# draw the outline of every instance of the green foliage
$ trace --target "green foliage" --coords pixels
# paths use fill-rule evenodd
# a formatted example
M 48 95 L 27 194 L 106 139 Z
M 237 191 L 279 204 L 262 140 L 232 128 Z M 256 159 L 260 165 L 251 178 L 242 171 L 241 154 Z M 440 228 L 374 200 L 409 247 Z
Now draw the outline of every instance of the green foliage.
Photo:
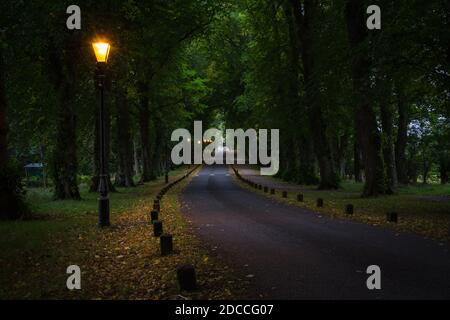
M 41 0 L 29 3 L 22 1 L 2 3 L 0 8 L 7 26 L 1 41 L 5 51 L 10 153 L 21 165 L 31 162 L 43 162 L 54 171 L 55 182 L 61 176 L 75 184 L 76 175 L 88 176 L 94 174 L 95 123 L 98 98 L 93 82 L 94 60 L 89 43 L 97 36 L 102 35 L 111 40 L 112 49 L 108 65 L 111 83 L 106 92 L 106 102 L 111 118 L 111 154 L 109 167 L 113 178 L 120 170 L 119 161 L 124 150 L 118 150 L 117 132 L 121 124 L 118 114 L 121 95 L 125 97 L 130 118 L 129 129 L 131 150 L 138 165 L 133 175 L 142 173 L 141 104 L 148 98 L 149 142 L 154 174 L 161 174 L 163 165 L 162 148 L 170 148 L 169 138 L 172 129 L 191 126 L 194 120 L 202 120 L 205 127 L 281 128 L 281 159 L 280 176 L 299 183 L 316 184 L 319 180 L 317 152 L 314 148 L 306 92 L 313 92 L 314 105 L 319 106 L 323 116 L 323 131 L 337 175 L 336 179 L 353 176 L 354 150 L 356 142 L 353 89 L 350 54 L 346 28 L 344 0 L 318 2 L 310 28 L 314 67 L 309 84 L 305 82 L 305 72 L 301 57 L 297 22 L 292 14 L 292 1 L 242 0 L 237 1 L 173 0 L 140 1 L 134 0 L 86 1 L 82 4 L 83 20 L 74 76 L 68 78 L 70 51 L 67 46 L 70 33 L 60 27 L 67 17 L 65 10 L 69 1 L 50 2 Z M 421 181 L 427 174 L 431 181 L 441 175 L 446 183 L 450 165 L 449 144 L 449 69 L 448 48 L 449 32 L 448 5 L 442 1 L 380 1 L 374 1 L 383 8 L 382 32 L 372 32 L 362 48 L 370 54 L 372 66 L 367 78 L 373 80 L 371 95 L 377 119 L 381 124 L 381 107 L 387 103 L 392 122 L 389 129 L 380 127 L 383 147 L 396 143 L 399 116 L 398 107 L 400 99 L 407 106 L 409 131 L 405 152 L 410 182 Z M 75 123 L 75 141 L 67 141 L 57 135 L 61 119 L 58 112 L 66 101 L 62 102 L 58 84 L 65 80 L 73 90 L 70 101 Z M 60 171 L 48 163 L 62 161 L 61 146 L 76 144 L 77 159 L 72 167 L 76 174 Z M 414 124 L 429 125 L 426 135 L 413 130 Z M 59 79 L 55 67 L 61 63 Z

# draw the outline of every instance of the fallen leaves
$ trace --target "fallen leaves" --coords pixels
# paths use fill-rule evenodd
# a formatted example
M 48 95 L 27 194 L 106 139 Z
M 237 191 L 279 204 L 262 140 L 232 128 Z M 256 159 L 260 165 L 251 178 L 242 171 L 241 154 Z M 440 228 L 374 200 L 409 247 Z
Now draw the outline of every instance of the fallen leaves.
M 162 181 L 144 186 L 148 191 L 130 207 L 124 208 L 123 213 L 113 212 L 111 218 L 113 226 L 107 229 L 97 229 L 95 216 L 83 215 L 81 219 L 87 222 L 76 226 L 62 238 L 54 237 L 47 247 L 48 252 L 39 252 L 28 255 L 28 259 L 19 259 L 15 261 L 8 261 L 8 270 L 20 270 L 11 281 L 15 285 L 3 287 L 4 292 L 11 298 L 92 299 L 226 299 L 239 298 L 244 282 L 236 277 L 224 263 L 210 256 L 206 247 L 192 234 L 187 222 L 181 213 L 177 195 L 190 180 L 186 179 L 168 192 L 162 201 L 160 217 L 164 224 L 164 231 L 173 234 L 175 254 L 164 257 L 160 257 L 159 239 L 152 236 L 152 228 L 148 215 L 156 192 L 164 185 Z M 200 288 L 197 292 L 180 294 L 176 280 L 176 266 L 187 263 L 195 265 Z M 66 287 L 66 267 L 73 264 L 80 266 L 82 273 L 82 290 L 69 291 Z M 45 255 L 51 257 L 44 259 Z

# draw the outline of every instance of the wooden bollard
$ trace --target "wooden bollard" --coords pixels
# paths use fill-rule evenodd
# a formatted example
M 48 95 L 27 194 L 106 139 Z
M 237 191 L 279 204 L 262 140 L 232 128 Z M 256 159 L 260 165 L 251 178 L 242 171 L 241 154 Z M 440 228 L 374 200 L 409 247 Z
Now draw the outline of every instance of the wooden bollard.
M 398 214 L 395 212 L 391 212 L 387 213 L 387 221 L 390 222 L 397 223 L 398 221 Z
M 153 222 L 153 232 L 155 237 L 160 237 L 163 233 L 163 226 L 162 221 L 161 221 L 158 220 Z
M 297 197 L 297 201 L 299 202 L 303 202 L 304 201 L 304 197 L 303 194 L 298 194 Z
M 318 198 L 317 201 L 317 207 L 323 207 L 324 205 L 324 200 L 322 198 Z
M 268 191 L 268 187 L 266 186 L 264 186 L 264 192 L 267 193 Z
M 258 185 L 258 189 L 261 190 L 262 190 L 262 185 Z
M 270 192 L 273 196 L 275 193 L 275 189 L 271 189 Z
M 165 173 L 165 183 L 168 184 L 169 182 L 169 178 L 168 173 Z
M 158 203 L 154 203 L 153 208 L 153 210 L 160 211 L 160 206 L 159 201 Z
M 157 204 L 161 203 L 160 202 L 160 199 L 155 199 L 154 201 L 154 205 Z
M 354 211 L 354 207 L 353 204 L 347 204 L 345 208 L 345 213 L 348 215 L 353 215 Z
M 160 237 L 160 241 L 161 255 L 164 256 L 168 255 L 173 252 L 173 239 L 172 235 L 168 234 L 162 234 Z
M 285 198 L 289 197 L 288 196 L 287 191 L 283 191 L 282 193 L 282 197 Z
M 197 284 L 195 270 L 194 266 L 190 265 L 182 265 L 177 268 L 177 278 L 179 285 L 181 291 L 192 291 L 197 289 Z
M 151 217 L 151 223 L 153 223 L 158 220 L 159 212 L 155 210 L 152 210 L 150 215 Z

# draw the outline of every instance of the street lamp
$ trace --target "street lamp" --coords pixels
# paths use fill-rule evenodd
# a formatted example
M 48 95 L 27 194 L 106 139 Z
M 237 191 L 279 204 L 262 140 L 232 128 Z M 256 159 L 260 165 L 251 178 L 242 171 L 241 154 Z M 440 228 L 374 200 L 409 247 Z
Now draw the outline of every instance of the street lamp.
M 99 219 L 98 223 L 99 227 L 106 227 L 110 226 L 110 210 L 108 192 L 108 177 L 106 172 L 105 131 L 105 118 L 104 93 L 106 64 L 108 59 L 110 48 L 110 44 L 106 42 L 94 42 L 92 45 L 94 50 L 97 62 L 96 71 L 96 84 L 100 91 L 100 96 L 101 100 L 100 107 L 100 161 L 99 184 L 99 194 L 98 203 Z

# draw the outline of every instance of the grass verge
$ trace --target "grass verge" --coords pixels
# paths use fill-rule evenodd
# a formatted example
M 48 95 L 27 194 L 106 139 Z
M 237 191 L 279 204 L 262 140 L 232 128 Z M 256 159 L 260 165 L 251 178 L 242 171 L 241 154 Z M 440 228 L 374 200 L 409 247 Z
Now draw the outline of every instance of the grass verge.
M 36 218 L 30 221 L 0 222 L 0 262 L 2 266 L 0 277 L 0 299 L 201 299 L 225 299 L 239 296 L 240 284 L 228 267 L 216 258 L 212 258 L 190 231 L 180 211 L 178 193 L 189 183 L 188 178 L 170 190 L 162 200 L 160 218 L 163 222 L 165 231 L 172 234 L 174 238 L 174 254 L 164 257 L 160 257 L 159 239 L 153 237 L 149 216 L 154 197 L 164 184 L 163 178 L 154 182 L 130 189 L 119 189 L 118 193 L 111 194 L 111 218 L 112 228 L 102 229 L 97 228 L 97 195 L 82 190 L 83 201 L 52 201 L 49 191 L 35 190 L 29 193 L 29 201 L 33 207 Z M 199 286 L 199 291 L 188 293 L 179 291 L 176 281 L 176 266 L 186 263 L 193 264 L 196 268 Z M 66 286 L 67 277 L 66 270 L 69 265 L 78 265 L 81 270 L 81 290 L 68 290 Z M 181 169 L 171 173 L 173 178 L 178 177 L 185 173 L 187 169 Z
M 396 194 L 388 196 L 382 196 L 375 198 L 361 198 L 361 192 L 364 184 L 351 182 L 343 182 L 340 190 L 318 190 L 310 186 L 297 186 L 303 191 L 294 193 L 290 191 L 287 198 L 282 197 L 282 188 L 277 189 L 275 195 L 251 187 L 240 180 L 233 174 L 236 181 L 243 187 L 277 201 L 307 209 L 320 214 L 325 214 L 333 218 L 352 220 L 376 226 L 390 228 L 398 232 L 414 233 L 429 238 L 445 241 L 450 241 L 449 231 L 450 225 L 450 202 L 448 198 L 450 191 L 450 185 L 421 185 L 401 187 L 397 189 Z M 398 213 L 398 223 L 387 222 L 386 214 L 392 211 Z M 347 204 L 354 204 L 354 215 L 348 215 L 344 212 Z M 280 179 L 266 177 L 266 183 L 260 184 L 269 186 Z M 324 199 L 324 208 L 318 208 L 316 202 L 318 198 Z M 297 200 L 297 193 L 302 193 L 304 197 L 303 203 Z

